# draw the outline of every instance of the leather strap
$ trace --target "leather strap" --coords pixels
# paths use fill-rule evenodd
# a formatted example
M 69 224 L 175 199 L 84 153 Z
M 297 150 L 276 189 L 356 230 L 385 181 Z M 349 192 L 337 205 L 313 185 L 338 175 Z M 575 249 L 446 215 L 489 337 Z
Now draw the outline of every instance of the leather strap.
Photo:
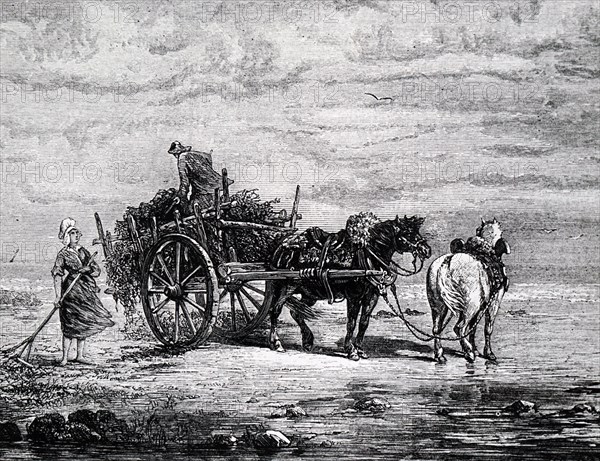
M 334 299 L 333 292 L 329 283 L 328 270 L 324 270 L 324 266 L 326 261 L 327 254 L 332 243 L 335 237 L 335 233 L 331 235 L 329 235 L 324 245 L 321 253 L 319 262 L 317 268 L 317 275 L 324 287 L 327 295 L 328 303 L 333 305 Z

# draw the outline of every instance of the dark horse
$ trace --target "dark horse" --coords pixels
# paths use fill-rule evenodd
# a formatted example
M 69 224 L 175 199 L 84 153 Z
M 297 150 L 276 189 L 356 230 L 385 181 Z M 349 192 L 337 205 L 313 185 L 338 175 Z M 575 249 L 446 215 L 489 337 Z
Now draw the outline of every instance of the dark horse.
M 329 234 L 315 227 L 293 236 L 282 243 L 275 253 L 272 262 L 273 268 L 284 268 L 297 270 L 315 268 L 323 256 L 319 247 L 333 241 L 325 267 L 331 269 L 369 269 L 386 271 L 388 283 L 393 282 L 398 272 L 393 266 L 408 272 L 391 261 L 394 253 L 411 253 L 414 257 L 413 261 L 414 271 L 409 274 L 417 273 L 417 258 L 422 268 L 423 261 L 431 256 L 431 249 L 419 232 L 425 218 L 414 217 L 409 218 L 405 217 L 374 223 L 366 232 L 364 240 L 365 245 L 359 246 L 348 237 L 346 229 L 334 234 Z M 301 328 L 303 348 L 307 351 L 312 351 L 315 336 L 306 323 L 306 319 L 315 318 L 312 307 L 319 300 L 329 299 L 337 302 L 347 299 L 347 332 L 344 343 L 344 349 L 350 359 L 368 358 L 362 348 L 362 344 L 372 312 L 379 299 L 381 284 L 385 280 L 369 277 L 342 278 L 328 281 L 330 289 L 329 293 L 323 283 L 314 279 L 287 280 L 273 282 L 273 302 L 270 313 L 271 327 L 269 342 L 270 349 L 285 352 L 277 333 L 277 323 L 284 304 L 289 303 L 291 315 Z M 353 343 L 352 339 L 359 313 L 361 313 L 358 333 Z

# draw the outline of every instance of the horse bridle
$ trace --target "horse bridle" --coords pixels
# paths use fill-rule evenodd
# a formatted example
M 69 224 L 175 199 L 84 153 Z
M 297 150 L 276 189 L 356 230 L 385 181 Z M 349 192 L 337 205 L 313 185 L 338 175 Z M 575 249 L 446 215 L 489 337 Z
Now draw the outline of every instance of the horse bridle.
M 417 245 L 407 241 L 404 237 L 400 237 L 407 246 L 412 249 L 413 259 L 412 264 L 414 269 L 410 270 L 402 267 L 393 261 L 386 263 L 368 246 L 365 248 L 369 256 L 375 259 L 381 266 L 384 271 L 382 276 L 375 277 L 371 276 L 367 277 L 367 280 L 378 289 L 380 293 L 384 293 L 388 287 L 393 286 L 398 276 L 402 276 L 407 277 L 416 274 L 422 270 L 424 263 L 424 258 L 419 258 L 421 263 L 417 269 L 418 250 Z
M 411 270 L 404 268 L 398 264 L 392 261 L 388 264 L 383 261 L 379 256 L 368 247 L 367 248 L 369 255 L 376 259 L 379 263 L 389 274 L 393 274 L 396 276 L 402 276 L 406 277 L 414 275 L 420 272 L 424 264 L 424 258 L 419 258 L 416 252 L 413 252 L 413 262 L 412 260 L 413 269 Z M 417 269 L 417 259 L 420 259 L 420 264 Z
M 413 255 L 413 259 L 412 263 L 413 269 L 411 270 L 403 267 L 391 260 L 389 264 L 384 262 L 370 247 L 367 247 L 368 253 L 379 262 L 388 273 L 398 276 L 405 276 L 405 277 L 414 275 L 418 273 L 422 270 L 424 263 L 424 258 L 419 258 L 418 244 L 422 242 L 422 240 L 416 243 L 409 242 L 405 237 L 401 236 L 397 238 L 402 241 L 409 249 Z M 421 260 L 418 269 L 417 267 L 417 259 Z

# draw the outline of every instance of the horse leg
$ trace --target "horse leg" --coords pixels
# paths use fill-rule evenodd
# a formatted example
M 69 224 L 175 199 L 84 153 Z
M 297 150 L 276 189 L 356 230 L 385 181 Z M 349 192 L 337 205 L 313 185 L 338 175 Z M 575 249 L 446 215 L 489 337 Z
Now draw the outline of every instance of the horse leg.
M 447 359 L 444 355 L 444 351 L 442 347 L 442 342 L 439 338 L 443 330 L 445 319 L 449 311 L 448 307 L 441 296 L 439 282 L 441 268 L 439 262 L 434 262 L 430 267 L 427 274 L 426 288 L 428 301 L 430 306 L 432 318 L 432 333 L 434 337 L 434 359 L 439 363 L 446 363 Z
M 446 363 L 447 359 L 444 355 L 441 339 L 439 337 L 443 331 L 444 321 L 448 311 L 447 307 L 440 301 L 435 303 L 431 302 L 431 310 L 433 323 L 432 330 L 432 334 L 435 336 L 434 341 L 434 358 L 439 363 Z
M 344 343 L 344 349 L 348 355 L 349 360 L 358 361 L 360 358 L 356 349 L 356 348 L 352 342 L 352 339 L 356 325 L 358 314 L 360 310 L 360 301 L 353 297 L 347 297 L 347 331 Z
M 444 322 L 449 310 L 439 293 L 436 278 L 432 278 L 432 274 L 428 274 L 427 287 L 427 294 L 432 316 L 432 334 L 434 337 L 434 359 L 439 363 L 445 363 L 447 362 L 442 345 L 442 341 L 439 337 L 443 330 Z
M 476 341 L 476 332 L 477 326 L 475 323 L 475 319 L 473 319 L 472 324 L 471 326 L 470 324 L 471 332 L 469 335 L 469 341 L 472 346 L 475 357 L 479 356 L 479 352 L 477 348 Z
M 471 363 L 475 361 L 476 355 L 474 344 L 474 332 L 478 318 L 482 308 L 482 300 L 485 296 L 482 285 L 469 290 L 463 300 L 462 307 L 459 320 L 453 329 L 460 338 L 460 342 L 467 361 Z
M 366 331 L 369 325 L 371 315 L 378 301 L 379 297 L 375 292 L 369 298 L 367 302 L 361 302 L 362 306 L 361 315 L 359 323 L 359 328 L 354 345 L 355 343 L 356 350 L 359 357 L 364 359 L 368 359 L 368 355 L 363 351 L 362 345 Z
M 283 286 L 277 284 L 274 288 L 275 293 L 274 298 L 275 301 L 271 307 L 270 312 L 271 328 L 269 338 L 269 345 L 270 349 L 279 352 L 285 352 L 277 333 L 277 329 L 278 319 L 281 314 L 287 295 L 287 289 Z
M 290 313 L 292 317 L 300 327 L 302 336 L 302 341 L 303 349 L 307 352 L 312 352 L 314 345 L 314 336 L 312 332 L 306 323 L 304 317 L 299 313 L 291 308 Z M 312 300 L 312 302 L 306 302 L 303 298 L 303 302 L 310 307 L 315 304 L 316 300 Z
M 484 326 L 485 343 L 483 357 L 487 359 L 492 361 L 496 361 L 496 357 L 492 349 L 491 340 L 495 320 L 500 304 L 501 298 L 504 293 L 499 293 L 498 297 L 495 301 L 491 302 L 485 313 L 485 328 Z
M 467 320 L 464 312 L 461 312 L 459 318 L 459 319 L 454 327 L 454 331 L 458 337 L 461 337 L 460 342 L 467 361 L 471 363 L 475 361 L 475 356 L 472 345 L 468 340 L 466 336 L 469 324 Z

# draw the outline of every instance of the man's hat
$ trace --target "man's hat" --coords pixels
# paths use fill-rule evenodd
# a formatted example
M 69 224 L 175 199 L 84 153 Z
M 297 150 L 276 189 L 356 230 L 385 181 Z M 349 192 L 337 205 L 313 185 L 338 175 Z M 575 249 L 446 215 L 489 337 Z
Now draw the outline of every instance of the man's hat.
M 191 150 L 192 146 L 184 146 L 178 141 L 174 141 L 171 145 L 168 151 L 169 154 L 177 155 L 185 152 L 189 152 Z

